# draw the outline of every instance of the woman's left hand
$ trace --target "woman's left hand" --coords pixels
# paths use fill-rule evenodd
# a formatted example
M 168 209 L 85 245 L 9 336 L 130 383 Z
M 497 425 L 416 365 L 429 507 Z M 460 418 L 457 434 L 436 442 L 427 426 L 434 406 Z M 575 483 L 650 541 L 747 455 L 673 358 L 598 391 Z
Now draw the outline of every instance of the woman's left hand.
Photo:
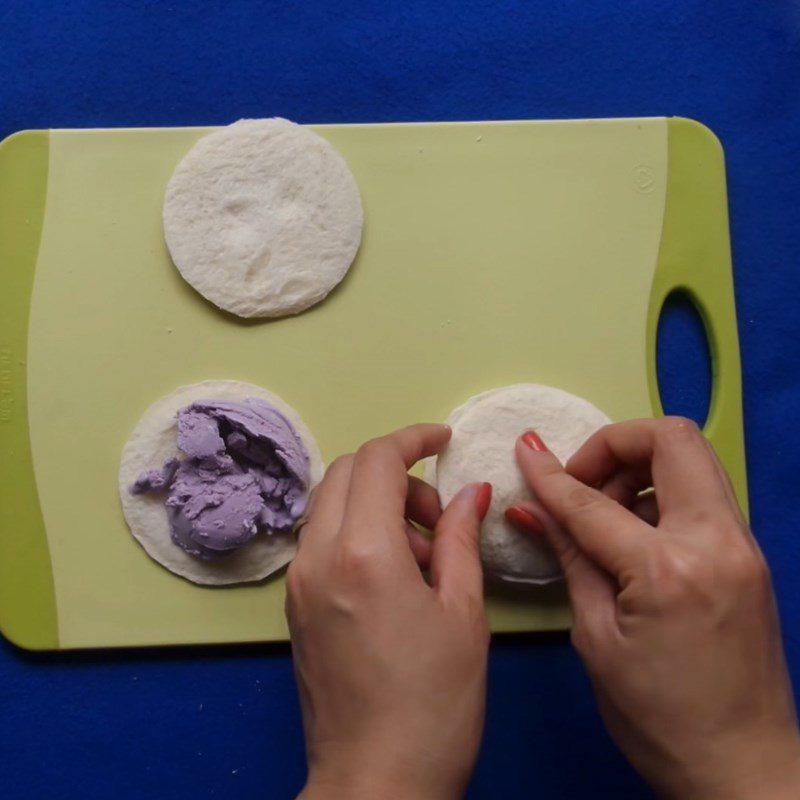
M 478 531 L 492 494 L 489 484 L 466 485 L 442 513 L 434 489 L 406 473 L 418 460 L 439 452 L 449 439 L 450 429 L 441 425 L 416 425 L 364 444 L 355 455 L 342 457 L 332 464 L 313 497 L 309 518 L 301 533 L 299 551 L 287 574 L 287 610 L 306 739 L 310 776 L 301 797 L 439 800 L 459 797 L 466 785 L 479 747 L 484 717 L 486 670 L 489 635 L 484 610 Z M 432 547 L 412 528 L 409 518 L 436 530 Z M 429 561 L 430 585 L 424 579 L 417 561 Z

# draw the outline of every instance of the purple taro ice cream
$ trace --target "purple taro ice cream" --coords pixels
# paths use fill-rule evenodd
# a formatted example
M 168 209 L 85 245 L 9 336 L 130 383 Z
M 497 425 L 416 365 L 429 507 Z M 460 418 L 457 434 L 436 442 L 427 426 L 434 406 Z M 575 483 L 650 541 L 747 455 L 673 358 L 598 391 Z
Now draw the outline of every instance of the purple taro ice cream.
M 309 456 L 299 436 L 286 418 L 267 402 L 256 398 L 247 398 L 240 401 L 198 401 L 180 410 L 177 416 L 177 444 L 185 459 L 171 458 L 161 468 L 144 471 L 129 490 L 134 494 L 158 492 L 167 494 L 165 502 L 173 542 L 188 553 L 203 560 L 209 560 L 226 555 L 243 546 L 259 533 L 290 532 L 305 511 L 310 477 Z

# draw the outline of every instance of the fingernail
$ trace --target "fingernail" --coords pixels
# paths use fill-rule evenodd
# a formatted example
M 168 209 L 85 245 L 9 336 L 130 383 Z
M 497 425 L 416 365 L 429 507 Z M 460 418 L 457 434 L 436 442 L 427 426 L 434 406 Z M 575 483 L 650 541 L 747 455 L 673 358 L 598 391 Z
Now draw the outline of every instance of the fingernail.
M 512 506 L 505 510 L 505 518 L 513 525 L 531 533 L 540 534 L 544 533 L 544 527 L 541 521 L 531 512 L 524 508 L 517 506 Z
M 476 494 L 476 510 L 480 521 L 483 521 L 486 516 L 491 502 L 492 494 L 492 485 L 486 482 L 479 485 Z
M 547 447 L 538 434 L 534 431 L 528 431 L 523 434 L 521 438 L 524 444 L 535 451 L 540 452 L 549 452 Z

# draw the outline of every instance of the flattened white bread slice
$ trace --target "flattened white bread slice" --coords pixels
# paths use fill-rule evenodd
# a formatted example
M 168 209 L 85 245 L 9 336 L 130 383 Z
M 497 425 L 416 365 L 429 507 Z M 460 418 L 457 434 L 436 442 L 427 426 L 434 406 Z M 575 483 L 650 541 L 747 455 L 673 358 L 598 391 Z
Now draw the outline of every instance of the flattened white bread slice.
M 176 413 L 182 408 L 198 400 L 242 400 L 251 396 L 266 401 L 284 415 L 302 440 L 310 460 L 311 489 L 323 478 L 324 466 L 317 443 L 298 413 L 280 397 L 256 385 L 232 380 L 209 380 L 199 383 L 183 386 L 158 400 L 146 410 L 134 429 L 122 452 L 119 474 L 119 491 L 123 512 L 131 533 L 151 558 L 172 572 L 198 584 L 215 585 L 234 584 L 261 580 L 285 565 L 295 556 L 296 544 L 294 534 L 259 534 L 236 552 L 214 561 L 204 561 L 190 555 L 172 541 L 163 496 L 154 493 L 132 495 L 129 488 L 144 470 L 161 467 L 169 458 L 178 457 Z
M 547 548 L 506 521 L 504 511 L 509 505 L 532 496 L 517 467 L 514 453 L 515 441 L 526 430 L 537 430 L 554 454 L 564 463 L 597 430 L 611 421 L 606 415 L 586 400 L 556 388 L 534 384 L 518 384 L 488 391 L 474 396 L 453 411 L 447 421 L 454 431 L 446 451 L 426 464 L 426 479 L 437 487 L 444 506 L 462 486 L 470 482 L 490 481 L 494 488 L 492 502 L 483 526 L 481 554 L 487 572 L 502 580 L 526 583 L 546 583 L 559 578 L 559 567 Z
M 299 313 L 323 299 L 344 278 L 359 248 L 364 216 L 358 186 L 344 159 L 325 139 L 308 129 L 281 118 L 241 120 L 201 138 L 177 166 L 166 188 L 163 210 L 164 237 L 174 263 L 187 282 L 216 306 L 243 317 L 277 317 Z

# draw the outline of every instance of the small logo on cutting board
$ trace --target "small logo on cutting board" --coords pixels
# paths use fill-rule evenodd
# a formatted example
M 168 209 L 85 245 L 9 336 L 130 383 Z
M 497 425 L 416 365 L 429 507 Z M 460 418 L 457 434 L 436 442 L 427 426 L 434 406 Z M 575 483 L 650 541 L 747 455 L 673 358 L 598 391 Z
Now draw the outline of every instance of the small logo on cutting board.
M 10 349 L 5 347 L 0 347 L 0 423 L 7 423 L 11 421 L 14 402 L 12 387 L 12 371 L 11 367 L 12 359 L 12 353 Z
M 640 164 L 634 168 L 633 173 L 637 192 L 644 194 L 649 194 L 654 190 L 655 184 L 655 178 L 653 168 L 645 164 Z

